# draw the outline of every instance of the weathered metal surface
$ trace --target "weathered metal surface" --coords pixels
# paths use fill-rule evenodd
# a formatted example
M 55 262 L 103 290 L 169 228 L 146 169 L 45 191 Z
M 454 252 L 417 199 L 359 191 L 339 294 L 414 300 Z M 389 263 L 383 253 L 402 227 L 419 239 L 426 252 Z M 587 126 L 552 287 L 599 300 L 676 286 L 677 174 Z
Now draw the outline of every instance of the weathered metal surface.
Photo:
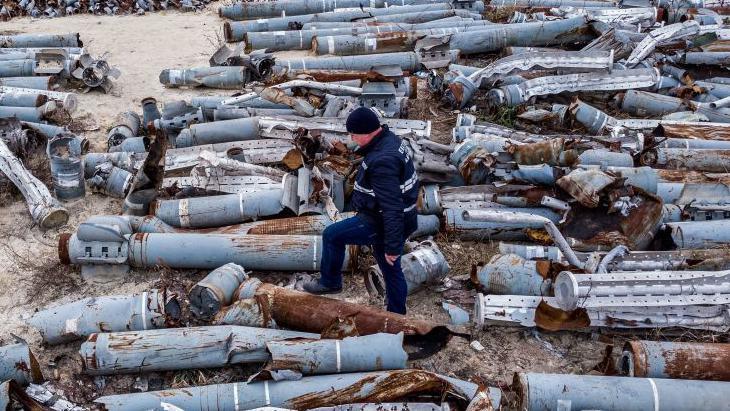
M 547 208 L 497 208 L 493 210 L 482 210 L 495 216 L 499 214 L 514 214 L 516 218 L 510 222 L 496 222 L 491 219 L 476 214 L 476 210 L 470 210 L 448 209 L 444 211 L 444 218 L 443 229 L 445 233 L 455 235 L 464 240 L 492 239 L 497 240 L 515 240 L 527 238 L 526 229 L 538 229 L 543 227 L 544 221 L 523 221 L 519 216 L 523 214 L 532 214 L 557 222 L 561 219 L 560 215 Z
M 196 316 L 204 318 L 209 318 L 216 314 L 221 308 L 230 304 L 234 299 L 234 294 L 242 282 L 249 278 L 244 268 L 233 263 L 228 263 L 210 272 L 205 278 L 194 285 L 189 294 L 190 309 Z
M 208 326 L 204 327 L 191 327 L 92 334 L 79 350 L 85 372 L 92 375 L 111 375 L 125 373 L 143 373 L 147 372 L 222 367 L 250 363 L 264 363 L 269 357 L 266 344 L 271 341 L 306 338 L 312 340 L 320 337 L 316 334 L 259 328 L 232 326 Z
M 624 346 L 622 354 L 618 361 L 617 368 L 620 374 L 633 377 L 666 378 L 730 381 L 730 344 L 714 343 L 670 342 L 652 341 L 628 341 Z
M 714 220 L 710 221 L 671 222 L 666 224 L 670 232 L 672 240 L 677 247 L 681 249 L 698 249 L 722 247 L 730 241 L 728 227 L 730 224 L 730 220 Z
M 270 341 L 266 343 L 266 347 L 271 354 L 271 360 L 267 368 L 274 370 L 293 370 L 306 375 L 328 374 L 401 369 L 406 368 L 407 354 L 403 349 L 403 333 L 396 334 L 378 333 L 370 335 L 355 337 L 348 337 L 341 340 L 322 339 L 314 341 L 310 340 Z
M 105 296 L 88 298 L 46 309 L 35 314 L 28 320 L 29 324 L 39 329 L 44 340 L 50 344 L 57 344 L 69 342 L 86 337 L 94 333 L 104 332 L 138 330 L 145 330 L 149 328 L 160 328 L 175 322 L 180 314 L 180 308 L 174 295 L 169 296 L 163 291 L 154 289 L 140 294 L 113 296 Z
M 580 306 L 582 300 L 590 297 L 592 303 L 608 306 L 651 306 L 655 304 L 648 301 L 648 297 L 658 297 L 666 299 L 661 305 L 684 305 L 703 304 L 725 305 L 730 304 L 730 271 L 697 271 L 615 272 L 608 276 L 604 274 L 574 274 L 564 270 L 555 278 L 554 291 L 558 305 L 561 309 L 572 310 Z
M 28 206 L 33 221 L 43 229 L 54 228 L 64 225 L 68 221 L 69 215 L 67 210 L 61 206 L 59 202 L 53 197 L 47 187 L 24 167 L 21 161 L 16 155 L 12 153 L 3 139 L 0 139 L 0 171 L 12 181 L 24 197 Z
M 245 67 L 237 66 L 219 66 L 217 67 L 200 67 L 185 69 L 166 69 L 162 70 L 159 76 L 159 82 L 168 87 L 179 87 L 183 86 L 194 87 L 201 87 L 225 89 L 241 89 L 245 84 L 249 82 L 251 75 Z
M 504 255 L 497 254 L 475 274 L 477 276 L 471 280 L 479 284 L 484 291 L 490 294 L 536 295 L 551 295 L 552 281 L 540 272 L 537 262 L 523 259 L 519 256 L 511 254 Z
M 88 181 L 89 187 L 94 191 L 100 192 L 113 197 L 120 198 L 125 198 L 131 186 L 133 174 L 121 168 L 114 166 L 112 162 L 107 162 L 95 166 L 94 173 Z
M 64 201 L 71 201 L 85 197 L 85 191 L 84 168 L 81 153 L 81 148 L 75 135 L 69 134 L 61 134 L 49 140 L 47 147 L 47 154 L 50 160 L 50 166 L 53 179 L 54 190 L 56 197 Z
M 260 407 L 280 407 L 301 410 L 333 405 L 360 402 L 383 402 L 398 401 L 410 395 L 434 396 L 440 398 L 444 393 L 464 399 L 470 400 L 476 393 L 479 388 L 475 384 L 446 377 L 420 370 L 397 370 L 381 372 L 344 374 L 306 377 L 296 381 L 263 381 L 203 386 L 172 390 L 110 396 L 98 398 L 96 402 L 102 404 L 107 411 L 124 410 L 131 411 L 161 408 L 163 403 L 170 404 L 188 411 L 200 411 L 214 409 L 250 409 Z M 501 397 L 501 391 L 497 389 L 489 389 L 489 395 L 493 401 Z
M 449 332 L 445 326 L 436 323 L 411 318 L 372 307 L 315 295 L 288 289 L 270 284 L 261 284 L 256 291 L 253 305 L 265 315 L 266 324 L 273 320 L 280 326 L 310 332 L 320 333 L 326 329 L 338 319 L 353 318 L 359 335 L 368 335 L 382 332 L 394 334 L 402 332 L 407 336 L 416 335 L 420 336 L 431 335 L 441 335 L 440 339 L 444 342 L 448 339 Z M 250 300 L 241 300 L 221 312 L 217 318 L 224 319 L 226 311 L 238 306 L 248 311 L 251 306 Z M 249 324 L 255 327 L 259 324 Z
M 14 77 L 0 78 L 0 87 L 6 88 L 4 87 L 22 88 L 42 90 L 50 90 L 56 82 L 56 78 L 52 76 L 34 76 L 32 77 Z
M 259 118 L 249 118 L 219 121 L 210 123 L 194 124 L 188 128 L 181 130 L 180 134 L 176 137 L 174 143 L 176 148 L 183 148 L 192 146 L 223 143 L 237 141 L 259 139 Z
M 728 410 L 730 406 L 726 400 L 726 394 L 730 388 L 730 383 L 722 382 L 619 377 L 584 375 L 558 374 L 515 373 L 513 388 L 518 394 L 519 409 L 529 411 L 544 410 L 557 411 L 559 400 L 569 401 L 573 409 L 597 409 L 609 411 L 622 411 L 657 410 L 676 411 L 694 409 L 705 409 Z
M 0 36 L 0 48 L 44 47 L 79 47 L 83 46 L 79 33 L 69 33 L 56 35 L 48 34 L 29 34 L 7 35 Z
M 435 242 L 426 241 L 421 243 L 412 251 L 406 254 L 401 257 L 401 264 L 406 281 L 408 294 L 411 294 L 419 290 L 428 284 L 433 284 L 442 280 L 448 273 L 450 269 L 449 265 Z M 386 292 L 385 280 L 382 273 L 377 265 L 373 265 L 366 271 L 365 284 L 367 289 L 370 294 L 378 296 L 384 296 Z
M 39 364 L 32 352 L 30 350 L 27 344 L 23 343 L 11 344 L 13 345 L 0 346 L 0 380 L 4 381 L 8 380 L 12 380 L 21 385 L 26 385 L 32 382 L 40 382 L 43 378 Z

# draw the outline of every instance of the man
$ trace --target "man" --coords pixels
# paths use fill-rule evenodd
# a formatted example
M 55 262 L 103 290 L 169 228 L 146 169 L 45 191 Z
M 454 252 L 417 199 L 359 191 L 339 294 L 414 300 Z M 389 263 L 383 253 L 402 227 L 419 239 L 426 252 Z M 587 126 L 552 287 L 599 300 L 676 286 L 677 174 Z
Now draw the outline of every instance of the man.
M 304 284 L 304 290 L 316 294 L 338 293 L 342 288 L 342 269 L 346 245 L 372 245 L 373 253 L 385 280 L 388 311 L 405 314 L 406 306 L 407 287 L 401 266 L 401 257 L 405 240 L 417 227 L 416 203 L 419 189 L 417 177 L 410 153 L 405 144 L 384 125 L 381 126 L 378 116 L 369 108 L 359 107 L 347 117 L 346 128 L 352 139 L 359 147 L 356 152 L 364 157 L 357 173 L 351 204 L 357 212 L 356 216 L 334 223 L 323 231 L 323 247 L 321 259 L 321 278 Z

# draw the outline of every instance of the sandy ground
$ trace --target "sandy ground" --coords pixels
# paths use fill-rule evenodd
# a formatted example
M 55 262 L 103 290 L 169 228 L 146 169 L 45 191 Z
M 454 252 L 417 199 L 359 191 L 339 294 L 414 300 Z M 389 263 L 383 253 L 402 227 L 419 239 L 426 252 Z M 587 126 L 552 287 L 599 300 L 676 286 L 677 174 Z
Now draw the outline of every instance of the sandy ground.
M 134 378 L 111 377 L 94 380 L 80 375 L 75 353 L 79 343 L 56 347 L 42 347 L 38 333 L 24 324 L 24 319 L 40 308 L 96 295 L 129 293 L 151 288 L 161 275 L 155 271 L 135 272 L 125 278 L 106 284 L 86 284 L 80 278 L 78 270 L 60 265 L 57 256 L 57 237 L 60 232 L 72 232 L 81 221 L 94 214 L 118 214 L 122 208 L 119 201 L 89 193 L 84 200 L 67 205 L 72 217 L 69 224 L 61 229 L 44 232 L 32 226 L 24 201 L 17 201 L 0 209 L 0 338 L 6 344 L 15 335 L 28 340 L 39 359 L 45 375 L 60 384 L 75 401 L 88 402 L 96 396 L 131 391 Z M 220 91 L 167 89 L 157 81 L 161 69 L 205 66 L 215 47 L 222 23 L 213 5 L 198 13 L 163 12 L 141 16 L 103 17 L 83 15 L 49 20 L 21 19 L 0 23 L 0 32 L 49 33 L 80 32 L 85 45 L 94 56 L 109 52 L 108 61 L 123 72 L 114 89 L 109 95 L 94 93 L 79 96 L 80 108 L 74 117 L 84 117 L 88 130 L 83 134 L 92 141 L 92 151 L 104 151 L 106 131 L 117 113 L 131 109 L 141 112 L 140 100 L 151 95 L 162 102 L 205 94 L 214 95 Z M 573 333 L 544 334 L 532 330 L 493 328 L 473 332 L 473 338 L 486 347 L 481 352 L 471 348 L 467 340 L 453 339 L 444 351 L 412 365 L 442 373 L 504 387 L 516 371 L 569 372 L 587 373 L 600 360 L 605 344 L 597 342 L 595 336 Z M 233 366 L 233 370 L 155 374 L 149 378 L 150 388 L 242 380 L 250 370 Z M 446 252 L 453 268 L 450 277 L 466 274 L 470 263 L 488 260 L 495 247 L 488 244 L 458 244 Z M 409 298 L 409 312 L 415 316 L 443 321 L 448 318 L 440 306 L 445 297 L 433 290 L 425 290 Z M 434 129 L 445 138 L 453 124 L 451 113 L 438 113 L 432 108 L 437 105 L 425 95 L 417 101 L 411 117 L 435 119 Z M 355 302 L 377 304 L 366 293 L 361 278 L 347 279 L 345 294 L 338 296 Z M 169 278 L 188 287 L 206 273 L 169 273 Z

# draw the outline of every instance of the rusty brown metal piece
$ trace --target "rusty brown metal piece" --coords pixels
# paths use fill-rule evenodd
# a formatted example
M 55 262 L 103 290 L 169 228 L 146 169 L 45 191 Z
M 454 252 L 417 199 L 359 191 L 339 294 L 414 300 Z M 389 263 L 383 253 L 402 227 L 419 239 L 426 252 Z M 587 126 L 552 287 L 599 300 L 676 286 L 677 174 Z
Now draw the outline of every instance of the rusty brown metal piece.
M 629 209 L 626 216 L 619 213 L 608 214 L 605 207 L 590 208 L 577 204 L 573 206 L 566 222 L 561 229 L 565 236 L 578 240 L 577 249 L 591 250 L 600 247 L 607 247 L 612 248 L 618 245 L 624 245 L 633 250 L 642 250 L 646 248 L 658 230 L 663 216 L 663 203 L 661 199 L 636 187 L 632 187 L 634 196 L 639 196 L 641 200 L 637 207 Z
M 402 332 L 406 335 L 416 335 L 423 336 L 439 329 L 444 329 L 448 330 L 446 326 L 436 323 L 411 318 L 372 307 L 315 295 L 288 289 L 271 284 L 263 284 L 257 289 L 255 297 L 265 317 L 271 318 L 282 327 L 317 333 L 321 333 L 337 320 L 349 317 L 353 318 L 360 336 L 383 332 L 396 334 Z
M 397 401 L 409 396 L 420 395 L 441 395 L 445 392 L 453 390 L 451 384 L 435 374 L 420 370 L 410 369 L 406 370 L 398 370 L 389 372 L 384 378 L 379 378 L 378 374 L 369 375 L 349 386 L 339 390 L 327 389 L 323 391 L 309 393 L 292 399 L 287 402 L 288 407 L 301 410 L 346 403 L 373 402 L 384 402 Z M 368 385 L 374 387 L 367 390 Z
M 699 123 L 694 123 L 690 124 L 660 124 L 653 132 L 654 135 L 660 137 L 686 138 L 691 139 L 717 140 L 730 141 L 730 127 L 720 127 L 711 125 L 707 125 Z
M 58 252 L 59 260 L 62 264 L 67 265 L 71 264 L 69 253 L 68 245 L 72 234 L 68 233 L 62 233 L 59 235 L 58 246 Z
M 307 235 L 317 235 L 321 234 L 321 229 L 319 228 L 322 224 L 317 220 L 321 220 L 319 216 L 302 216 L 300 217 L 295 217 L 267 220 L 256 223 L 251 229 L 249 229 L 247 234 L 268 235 L 294 235 L 298 234 Z
M 508 148 L 508 152 L 513 155 L 514 161 L 521 165 L 535 165 L 546 164 L 556 166 L 573 166 L 577 160 L 578 156 L 577 151 L 566 149 L 566 140 L 560 137 L 529 144 L 512 145 Z
M 629 341 L 624 345 L 624 350 L 633 353 L 633 376 L 638 377 L 652 377 L 649 373 L 649 369 L 658 364 L 648 364 L 653 361 L 664 365 L 662 372 L 668 378 L 726 381 L 730 381 L 730 344 L 724 343 L 676 343 L 676 348 L 672 349 L 668 348 L 661 352 L 662 359 L 652 360 L 649 356 L 643 341 Z
M 536 310 L 534 320 L 536 325 L 541 328 L 550 331 L 570 330 L 586 328 L 590 326 L 590 319 L 587 312 L 584 308 L 578 308 L 572 311 L 564 311 L 558 308 L 551 306 L 544 301 L 540 301 Z

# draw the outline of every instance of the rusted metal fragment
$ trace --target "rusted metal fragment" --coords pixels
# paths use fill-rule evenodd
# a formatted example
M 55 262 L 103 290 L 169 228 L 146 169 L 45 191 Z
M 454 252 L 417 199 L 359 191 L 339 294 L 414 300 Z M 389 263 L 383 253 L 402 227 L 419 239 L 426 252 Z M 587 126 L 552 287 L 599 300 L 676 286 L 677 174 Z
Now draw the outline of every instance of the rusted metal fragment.
M 676 123 L 672 124 L 662 123 L 655 129 L 654 134 L 658 136 L 680 138 L 693 138 L 711 140 L 715 140 L 730 141 L 730 126 L 722 125 L 725 123 L 718 123 L 704 124 L 695 122 L 686 124 Z
M 587 312 L 585 308 L 580 308 L 570 311 L 564 311 L 556 307 L 551 306 L 546 301 L 541 301 L 538 306 L 535 312 L 534 320 L 537 326 L 545 330 L 554 331 L 577 329 L 586 328 L 590 326 L 591 322 Z
M 444 325 L 428 321 L 414 319 L 403 315 L 389 312 L 376 308 L 288 289 L 271 284 L 262 284 L 257 289 L 254 297 L 257 304 L 252 304 L 246 300 L 239 301 L 220 312 L 216 318 L 215 323 L 225 322 L 229 324 L 236 319 L 227 314 L 233 310 L 237 311 L 236 317 L 249 316 L 262 320 L 263 324 L 269 324 L 273 321 L 279 326 L 291 329 L 316 333 L 321 333 L 339 319 L 352 318 L 360 336 L 384 332 L 392 334 L 403 332 L 407 342 L 420 343 L 426 347 L 419 353 L 424 356 L 437 351 L 444 346 L 453 335 L 460 335 Z M 265 326 L 261 324 L 239 324 L 240 325 Z M 252 311 L 257 311 L 257 315 L 251 316 Z
M 596 208 L 599 204 L 600 194 L 605 188 L 610 186 L 616 182 L 615 178 L 599 170 L 593 169 L 577 169 L 557 180 L 557 185 L 568 193 L 583 205 L 590 208 Z
M 604 247 L 612 248 L 618 245 L 624 245 L 633 250 L 641 250 L 647 247 L 654 237 L 662 222 L 663 210 L 663 203 L 661 199 L 638 188 L 631 187 L 632 194 L 628 196 L 632 205 L 623 212 L 609 213 L 606 207 L 587 208 L 581 205 L 574 205 L 568 215 L 567 220 L 561 230 L 564 235 L 573 239 L 575 248 L 589 250 Z
M 730 381 L 730 344 L 714 343 L 670 342 L 641 341 L 630 341 L 625 344 L 622 355 L 619 361 L 619 370 L 621 374 L 636 377 L 689 379 Z
M 32 382 L 38 383 L 44 379 L 38 362 L 26 343 L 19 343 L 5 346 L 0 346 L 0 381 L 11 380 L 19 384 L 26 385 Z
M 556 166 L 560 165 L 565 166 L 571 166 L 576 163 L 579 154 L 574 150 L 565 150 L 566 140 L 562 137 L 529 144 L 513 145 L 508 148 L 508 152 L 513 155 L 514 160 L 521 165 L 533 165 L 546 164 Z

